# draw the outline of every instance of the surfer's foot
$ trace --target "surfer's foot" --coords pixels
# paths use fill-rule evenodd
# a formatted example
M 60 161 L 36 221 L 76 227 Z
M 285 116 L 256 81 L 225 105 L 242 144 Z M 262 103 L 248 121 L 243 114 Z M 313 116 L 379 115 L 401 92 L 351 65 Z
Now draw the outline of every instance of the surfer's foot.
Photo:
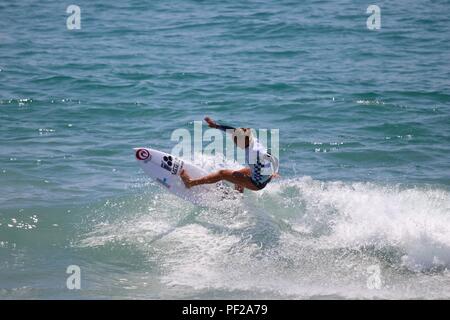
M 192 186 L 192 181 L 188 175 L 186 171 L 186 170 L 183 169 L 180 173 L 180 176 L 182 180 L 186 187 L 187 188 L 191 188 Z

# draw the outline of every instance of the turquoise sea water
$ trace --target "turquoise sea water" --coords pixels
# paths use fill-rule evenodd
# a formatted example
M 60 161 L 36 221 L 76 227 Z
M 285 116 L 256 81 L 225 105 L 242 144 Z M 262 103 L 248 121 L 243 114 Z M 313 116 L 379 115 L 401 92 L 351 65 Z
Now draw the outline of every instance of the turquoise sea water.
M 76 1 L 81 10 L 81 30 L 66 29 L 68 2 L 26 0 L 0 3 L 0 299 L 33 298 L 95 299 L 102 298 L 152 299 L 183 298 L 450 298 L 450 22 L 448 1 L 377 1 L 214 1 Z M 244 200 L 223 204 L 218 208 L 199 208 L 168 194 L 162 187 L 146 178 L 135 162 L 131 147 L 144 146 L 170 151 L 175 143 L 169 139 L 174 129 L 188 129 L 205 115 L 239 126 L 280 129 L 281 177 L 259 193 L 246 192 Z M 366 26 L 368 4 L 378 4 L 381 9 L 381 30 L 371 31 Z M 81 270 L 81 290 L 66 289 L 66 267 L 77 264 Z M 381 282 L 375 289 L 370 285 L 374 270 L 379 270 Z M 210 169 L 218 165 L 209 159 Z

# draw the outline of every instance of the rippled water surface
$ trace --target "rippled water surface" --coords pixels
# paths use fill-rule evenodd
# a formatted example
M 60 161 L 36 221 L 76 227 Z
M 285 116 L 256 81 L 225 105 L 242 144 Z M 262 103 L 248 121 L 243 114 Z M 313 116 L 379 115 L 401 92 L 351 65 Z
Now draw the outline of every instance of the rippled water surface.
M 67 3 L 26 0 L 0 3 L 0 298 L 125 298 L 129 299 L 206 298 L 450 298 L 450 231 L 450 22 L 448 1 L 381 1 L 381 30 L 371 31 L 366 28 L 366 1 L 148 1 L 76 1 L 81 10 L 81 30 L 66 30 Z M 200 208 L 168 194 L 161 186 L 145 177 L 134 160 L 132 147 L 146 146 L 170 152 L 175 143 L 169 139 L 176 128 L 193 129 L 192 121 L 202 120 L 204 114 L 237 126 L 280 129 L 281 177 L 259 193 L 247 192 L 242 200 L 226 201 L 213 208 Z M 66 267 L 78 264 L 82 273 L 82 290 L 66 289 Z M 379 271 L 381 282 L 376 290 L 369 285 L 373 270 Z M 207 156 L 203 162 L 210 171 L 224 166 Z

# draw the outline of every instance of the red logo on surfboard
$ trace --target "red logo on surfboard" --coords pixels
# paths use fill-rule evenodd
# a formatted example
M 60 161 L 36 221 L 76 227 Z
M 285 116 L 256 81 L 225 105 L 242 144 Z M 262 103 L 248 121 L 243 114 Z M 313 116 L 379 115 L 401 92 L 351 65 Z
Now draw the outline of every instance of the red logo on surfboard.
M 146 160 L 150 158 L 151 158 L 151 156 L 148 150 L 144 149 L 138 149 L 136 152 L 136 158 L 139 160 Z

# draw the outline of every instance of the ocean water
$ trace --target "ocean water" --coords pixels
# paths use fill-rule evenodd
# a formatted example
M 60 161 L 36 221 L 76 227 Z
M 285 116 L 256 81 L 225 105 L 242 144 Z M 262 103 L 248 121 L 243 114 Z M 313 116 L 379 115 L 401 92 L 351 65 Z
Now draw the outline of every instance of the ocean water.
M 68 2 L 22 0 L 0 2 L 0 299 L 183 299 L 188 298 L 371 299 L 450 298 L 450 22 L 448 1 L 376 1 L 381 10 L 381 30 L 367 30 L 367 1 L 187 1 L 75 1 L 81 10 L 81 30 L 66 29 Z M 242 200 L 226 201 L 213 208 L 198 207 L 168 194 L 161 186 L 145 177 L 134 159 L 132 147 L 143 146 L 170 151 L 176 143 L 169 138 L 175 128 L 193 129 L 192 122 L 202 120 L 205 115 L 239 126 L 280 129 L 280 177 L 259 193 L 246 192 Z M 68 290 L 66 268 L 72 264 L 81 267 L 81 290 Z M 221 165 L 216 158 L 204 157 L 209 170 L 235 165 L 230 159 Z

